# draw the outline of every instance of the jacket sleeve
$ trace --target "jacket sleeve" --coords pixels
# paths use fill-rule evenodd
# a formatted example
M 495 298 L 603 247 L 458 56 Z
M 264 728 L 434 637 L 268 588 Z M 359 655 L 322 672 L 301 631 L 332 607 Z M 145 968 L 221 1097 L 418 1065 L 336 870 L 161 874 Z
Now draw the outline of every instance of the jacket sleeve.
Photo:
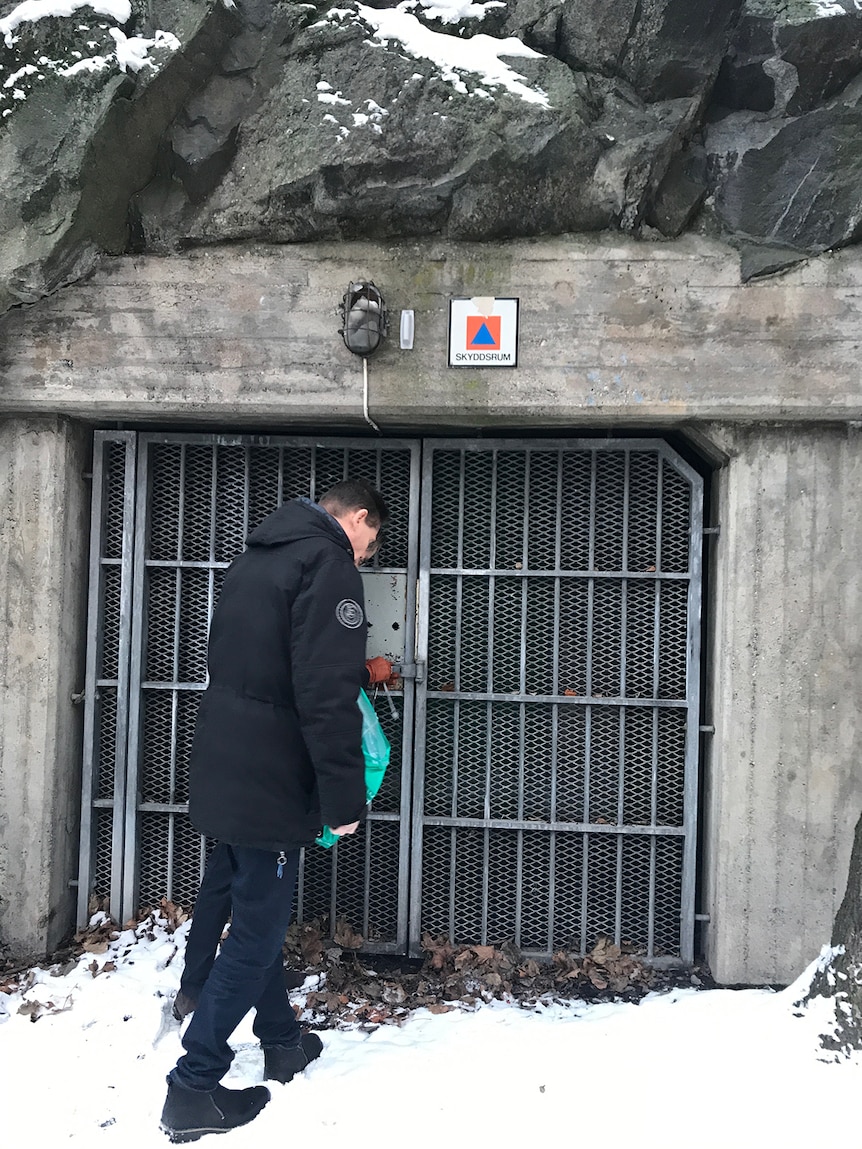
M 363 678 L 367 630 L 361 578 L 352 563 L 338 559 L 327 560 L 307 571 L 292 607 L 292 677 L 299 724 L 317 779 L 322 823 L 334 827 L 360 820 L 366 809 L 365 770 L 361 744 L 362 719 L 357 701 Z

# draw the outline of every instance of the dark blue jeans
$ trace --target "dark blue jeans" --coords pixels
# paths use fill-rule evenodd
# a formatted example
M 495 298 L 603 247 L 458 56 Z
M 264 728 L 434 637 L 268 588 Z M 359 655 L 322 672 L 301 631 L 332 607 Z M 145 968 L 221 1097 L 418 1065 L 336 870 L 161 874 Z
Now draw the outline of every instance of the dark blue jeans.
M 231 872 L 230 893 L 231 927 L 201 991 L 197 1006 L 182 1039 L 186 1053 L 178 1062 L 170 1077 L 185 1087 L 198 1090 L 213 1090 L 227 1071 L 234 1056 L 227 1040 L 250 1008 L 257 1010 L 253 1028 L 263 1047 L 277 1045 L 296 1046 L 302 1034 L 285 990 L 281 947 L 291 918 L 300 851 L 288 851 L 282 874 L 279 878 L 276 853 L 224 844 L 225 860 Z
M 217 948 L 226 924 L 231 914 L 231 891 L 233 876 L 229 847 L 223 843 L 217 843 L 210 854 L 196 901 L 186 945 L 184 970 L 181 978 L 180 991 L 197 1000 L 214 963 Z

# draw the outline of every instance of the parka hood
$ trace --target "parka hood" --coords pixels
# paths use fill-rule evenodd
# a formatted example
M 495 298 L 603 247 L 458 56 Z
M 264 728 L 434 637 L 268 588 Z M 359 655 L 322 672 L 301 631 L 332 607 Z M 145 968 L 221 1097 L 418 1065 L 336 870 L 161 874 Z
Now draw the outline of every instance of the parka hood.
M 330 514 L 317 504 L 307 499 L 294 499 L 284 504 L 268 515 L 248 537 L 247 542 L 250 547 L 267 547 L 278 546 L 310 538 L 326 538 L 336 543 L 352 555 L 352 548 L 346 534 L 339 523 Z

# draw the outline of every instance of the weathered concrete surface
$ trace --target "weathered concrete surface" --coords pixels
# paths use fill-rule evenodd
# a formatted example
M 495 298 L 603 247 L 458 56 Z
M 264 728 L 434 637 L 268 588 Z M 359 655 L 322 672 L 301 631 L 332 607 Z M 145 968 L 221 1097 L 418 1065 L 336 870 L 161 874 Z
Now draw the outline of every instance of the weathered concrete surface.
M 861 371 L 862 253 L 848 249 L 795 269 L 781 277 L 741 285 L 738 254 L 722 243 L 690 236 L 668 243 L 645 243 L 607 235 L 466 245 L 435 241 L 385 245 L 362 243 L 205 249 L 165 258 L 146 256 L 110 259 L 90 280 L 0 319 L 0 412 L 49 412 L 107 420 L 140 419 L 257 427 L 316 426 L 363 427 L 361 367 L 339 338 L 337 307 L 350 279 L 370 277 L 382 288 L 396 332 L 401 308 L 415 309 L 415 350 L 400 351 L 396 333 L 369 363 L 371 416 L 384 428 L 672 426 L 705 420 L 852 420 L 862 418 Z M 513 295 L 521 298 L 520 362 L 517 369 L 451 369 L 447 367 L 448 301 L 460 295 Z
M 862 515 L 862 428 L 754 427 L 711 431 L 731 458 L 718 484 L 721 534 L 716 544 L 712 641 L 714 737 L 707 769 L 704 903 L 710 914 L 708 957 L 713 973 L 721 983 L 787 983 L 798 975 L 830 938 L 833 918 L 843 895 L 853 832 L 862 804 L 862 732 L 858 720 L 860 673 L 862 669 Z
M 85 630 L 86 548 L 89 487 L 83 476 L 90 453 L 89 433 L 63 419 L 0 420 L 0 579 L 5 637 L 0 649 L 0 689 L 3 699 L 0 732 L 0 943 L 17 955 L 42 955 L 55 948 L 74 922 L 74 893 L 68 882 L 76 876 L 81 775 L 80 709 L 73 706 L 70 695 L 83 687 L 83 642 Z

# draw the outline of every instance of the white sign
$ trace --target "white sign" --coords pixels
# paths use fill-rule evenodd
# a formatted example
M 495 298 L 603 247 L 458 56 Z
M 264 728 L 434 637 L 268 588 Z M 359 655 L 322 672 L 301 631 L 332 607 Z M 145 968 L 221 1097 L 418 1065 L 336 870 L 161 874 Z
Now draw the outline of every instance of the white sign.
M 476 297 L 471 299 L 450 299 L 449 346 L 448 366 L 453 367 L 512 367 L 517 365 L 518 345 L 519 298 Z

